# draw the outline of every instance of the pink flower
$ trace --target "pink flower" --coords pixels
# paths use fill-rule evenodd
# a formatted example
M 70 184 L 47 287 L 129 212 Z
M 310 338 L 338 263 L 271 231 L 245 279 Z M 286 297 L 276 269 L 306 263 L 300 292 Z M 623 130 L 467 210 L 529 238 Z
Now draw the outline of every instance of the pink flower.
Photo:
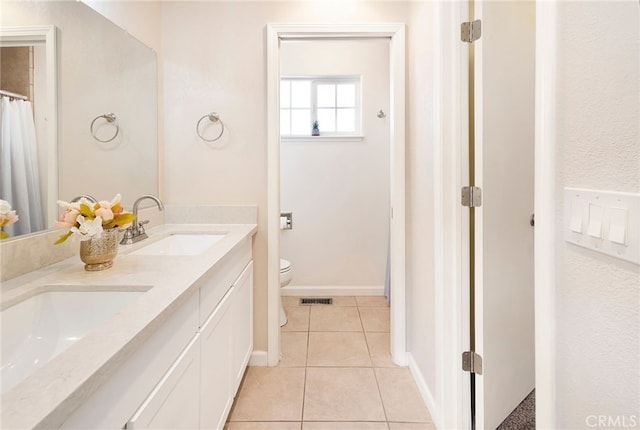
M 97 218 L 98 217 L 102 218 L 102 220 L 106 222 L 110 221 L 114 218 L 114 214 L 109 207 L 104 207 L 101 205 L 102 206 L 95 210 L 95 214 Z
M 76 224 L 77 218 L 80 213 L 77 209 L 70 208 L 61 214 L 60 219 L 54 225 L 55 228 L 63 229 L 72 227 Z

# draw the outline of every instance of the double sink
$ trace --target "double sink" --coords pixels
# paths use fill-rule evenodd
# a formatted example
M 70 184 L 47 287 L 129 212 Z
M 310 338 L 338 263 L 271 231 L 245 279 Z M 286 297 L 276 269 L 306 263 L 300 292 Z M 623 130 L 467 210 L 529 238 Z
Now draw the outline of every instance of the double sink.
M 57 285 L 41 285 L 33 289 L 31 294 L 14 304 L 3 303 L 0 313 L 1 333 L 0 342 L 2 346 L 0 357 L 1 371 L 1 394 L 5 393 L 100 326 L 108 321 L 151 289 L 152 285 Z M 223 238 L 226 234 L 183 234 L 175 233 L 145 245 L 120 257 L 135 256 L 196 256 L 205 253 Z

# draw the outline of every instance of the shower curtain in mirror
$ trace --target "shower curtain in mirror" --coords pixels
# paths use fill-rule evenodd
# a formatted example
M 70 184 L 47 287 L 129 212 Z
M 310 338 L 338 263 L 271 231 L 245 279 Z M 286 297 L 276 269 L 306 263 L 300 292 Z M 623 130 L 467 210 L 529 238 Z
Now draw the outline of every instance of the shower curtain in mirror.
M 36 135 L 31 102 L 22 100 L 11 100 L 7 97 L 0 97 L 0 199 L 8 201 L 19 216 L 19 221 L 12 225 L 5 227 L 5 231 L 11 236 L 38 231 L 45 228 L 40 188 L 36 143 Z

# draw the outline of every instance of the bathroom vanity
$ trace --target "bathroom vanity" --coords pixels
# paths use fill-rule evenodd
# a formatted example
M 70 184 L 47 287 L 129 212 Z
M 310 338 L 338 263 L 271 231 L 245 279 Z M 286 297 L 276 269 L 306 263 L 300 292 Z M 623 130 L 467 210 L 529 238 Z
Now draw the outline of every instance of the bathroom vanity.
M 34 309 L 32 318 L 40 318 L 50 312 L 37 301 L 49 303 L 49 309 L 60 309 L 51 303 L 80 299 L 78 313 L 98 314 L 97 309 L 108 308 L 112 314 L 88 329 L 41 366 L 30 370 L 1 396 L 3 428 L 103 428 L 130 429 L 163 428 L 222 429 L 252 352 L 253 344 L 253 283 L 252 238 L 256 231 L 255 224 L 218 225 L 210 224 L 166 225 L 149 230 L 150 238 L 129 247 L 121 246 L 113 268 L 100 272 L 86 272 L 77 256 L 5 282 L 2 286 L 2 338 L 16 339 L 26 333 L 16 333 L 14 329 L 28 324 L 6 324 L 12 306 L 30 306 Z M 75 311 L 66 309 L 51 320 L 74 327 L 65 315 Z M 22 311 L 25 321 L 29 321 L 29 311 Z M 86 310 L 97 305 L 96 312 Z M 66 294 L 64 300 L 55 297 Z

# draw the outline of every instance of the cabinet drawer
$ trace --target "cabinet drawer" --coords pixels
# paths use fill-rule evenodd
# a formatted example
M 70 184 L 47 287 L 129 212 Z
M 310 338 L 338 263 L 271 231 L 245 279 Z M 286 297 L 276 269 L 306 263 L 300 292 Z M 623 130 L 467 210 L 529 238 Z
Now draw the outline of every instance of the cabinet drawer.
M 211 270 L 201 278 L 200 291 L 200 305 L 199 322 L 201 328 L 207 319 L 244 269 L 251 259 L 251 238 L 247 238 L 239 244 L 231 251 Z
M 200 335 L 197 334 L 150 394 L 125 427 L 126 430 L 185 428 L 195 429 L 199 427 L 199 400 L 198 391 L 200 372 Z

